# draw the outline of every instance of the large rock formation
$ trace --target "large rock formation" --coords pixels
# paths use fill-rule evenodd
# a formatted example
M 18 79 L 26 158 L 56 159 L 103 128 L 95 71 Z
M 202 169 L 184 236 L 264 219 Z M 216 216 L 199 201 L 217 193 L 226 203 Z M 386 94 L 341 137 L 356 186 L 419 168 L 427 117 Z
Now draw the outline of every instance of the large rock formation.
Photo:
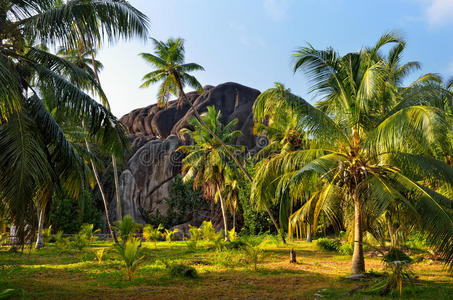
M 120 120 L 129 130 L 133 148 L 133 153 L 120 177 L 120 193 L 123 215 L 130 214 L 140 223 L 145 223 L 144 212 L 155 214 L 158 210 L 161 215 L 165 215 L 168 208 L 164 200 L 168 195 L 170 183 L 180 172 L 182 155 L 176 150 L 180 145 L 190 142 L 178 134 L 181 129 L 188 126 L 187 121 L 194 116 L 187 103 L 178 106 L 178 100 L 169 101 L 168 107 L 161 107 L 154 105 L 135 110 L 124 116 Z M 207 107 L 213 105 L 222 112 L 222 122 L 226 123 L 234 119 L 238 119 L 237 129 L 242 130 L 243 134 L 236 143 L 244 146 L 249 150 L 255 150 L 257 145 L 255 137 L 252 133 L 253 122 L 252 105 L 259 94 L 258 90 L 234 83 L 225 83 L 215 87 L 209 86 L 204 87 L 204 91 L 201 95 L 196 92 L 186 94 L 200 113 L 205 112 Z M 116 203 L 111 201 L 111 211 L 114 212 Z

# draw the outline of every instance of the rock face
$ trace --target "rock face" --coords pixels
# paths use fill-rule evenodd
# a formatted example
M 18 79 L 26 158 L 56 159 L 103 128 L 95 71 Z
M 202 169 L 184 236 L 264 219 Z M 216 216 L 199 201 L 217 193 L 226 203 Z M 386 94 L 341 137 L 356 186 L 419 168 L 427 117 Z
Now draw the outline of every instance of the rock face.
M 187 127 L 187 123 L 193 116 L 193 111 L 189 109 L 189 105 L 185 103 L 179 107 L 177 99 L 169 102 L 167 108 L 154 105 L 135 110 L 124 116 L 120 120 L 129 130 L 133 153 L 120 177 L 120 194 L 123 215 L 129 214 L 138 222 L 145 223 L 144 212 L 155 214 L 158 210 L 160 215 L 165 215 L 168 208 L 165 201 L 169 194 L 169 186 L 173 179 L 180 173 L 181 167 L 182 154 L 176 151 L 179 146 L 190 142 L 178 134 L 181 129 Z M 187 93 L 188 98 L 201 113 L 206 111 L 208 106 L 214 105 L 222 114 L 222 120 L 224 124 L 234 119 L 238 119 L 237 129 L 241 130 L 243 134 L 235 143 L 245 146 L 249 150 L 256 150 L 256 137 L 252 134 L 253 122 L 252 106 L 260 91 L 235 83 L 225 83 L 215 87 L 209 86 L 204 87 L 204 92 L 200 95 L 195 92 Z M 111 212 L 115 211 L 116 201 L 111 201 Z

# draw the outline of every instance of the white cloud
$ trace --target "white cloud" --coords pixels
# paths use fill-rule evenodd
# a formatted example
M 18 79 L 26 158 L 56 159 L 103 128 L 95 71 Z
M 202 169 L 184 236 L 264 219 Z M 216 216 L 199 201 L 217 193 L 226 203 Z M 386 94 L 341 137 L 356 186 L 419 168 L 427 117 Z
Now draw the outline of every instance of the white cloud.
M 281 20 L 284 17 L 286 13 L 289 8 L 289 0 L 264 0 L 264 8 L 267 14 L 275 21 Z
M 435 26 L 439 26 L 448 23 L 452 22 L 453 18 L 453 0 L 429 0 L 429 4 L 427 8 L 426 13 L 430 25 Z

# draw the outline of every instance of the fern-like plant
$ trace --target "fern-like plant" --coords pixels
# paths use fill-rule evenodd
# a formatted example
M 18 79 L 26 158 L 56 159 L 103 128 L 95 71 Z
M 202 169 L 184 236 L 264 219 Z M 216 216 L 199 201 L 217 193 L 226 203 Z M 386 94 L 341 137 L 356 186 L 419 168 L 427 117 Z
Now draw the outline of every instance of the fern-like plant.
M 97 250 L 95 254 L 96 254 L 96 258 L 99 264 L 102 263 L 103 256 L 105 251 L 105 248 L 100 248 L 102 249 Z
M 48 244 L 52 237 L 52 226 L 51 224 L 48 228 L 44 228 L 42 231 L 42 234 L 44 245 Z
M 115 222 L 115 224 L 114 228 L 118 235 L 121 239 L 124 244 L 128 239 L 129 239 L 133 237 L 141 228 L 140 224 L 136 223 L 132 217 L 128 215 L 127 215 L 120 221 Z
M 216 239 L 216 233 L 211 221 L 203 221 L 202 226 L 201 224 L 202 237 L 203 239 L 208 241 L 212 241 Z
M 70 243 L 69 238 L 64 238 L 63 235 L 63 231 L 59 231 L 54 235 L 55 243 L 56 247 L 61 251 L 66 251 Z
M 264 257 L 264 252 L 260 245 L 254 245 L 250 243 L 247 243 L 244 248 L 245 258 L 246 261 L 252 266 L 254 271 L 258 271 L 257 270 L 258 263 L 260 263 Z
M 165 238 L 167 242 L 171 243 L 171 242 L 176 240 L 176 233 L 180 231 L 178 230 L 180 229 L 176 228 L 173 230 L 169 230 L 165 229 Z
M 141 241 L 137 238 L 131 238 L 122 243 L 116 245 L 116 246 L 121 257 L 125 265 L 127 277 L 129 281 L 131 281 L 135 272 L 144 259 L 144 256 L 141 255 L 141 251 L 140 247 Z
M 161 231 L 163 228 L 163 226 L 161 224 L 156 228 L 149 224 L 148 224 L 144 227 L 143 232 L 143 236 L 146 242 L 147 241 L 154 242 L 155 248 L 157 248 L 157 241 L 158 241 L 162 238 L 162 234 Z

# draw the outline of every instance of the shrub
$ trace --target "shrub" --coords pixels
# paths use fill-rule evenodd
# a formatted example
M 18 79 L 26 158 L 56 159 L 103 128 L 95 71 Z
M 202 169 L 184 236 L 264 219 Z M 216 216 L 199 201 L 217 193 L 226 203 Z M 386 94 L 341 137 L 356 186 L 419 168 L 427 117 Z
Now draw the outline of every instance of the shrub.
M 48 228 L 44 228 L 42 231 L 42 235 L 44 244 L 45 245 L 49 243 L 52 237 L 52 232 L 51 234 L 52 229 L 52 225 L 51 224 Z
M 201 229 L 196 227 L 196 226 L 189 225 L 190 241 L 187 242 L 187 246 L 189 250 L 196 250 L 198 241 L 202 238 L 202 233 Z
M 352 255 L 353 253 L 353 247 L 348 243 L 344 243 L 346 244 L 341 245 L 338 250 L 339 253 L 343 255 Z
M 337 240 L 333 240 L 326 238 L 319 238 L 317 241 L 317 245 L 320 249 L 329 251 L 338 252 L 341 246 L 341 243 Z
M 253 270 L 256 271 L 258 263 L 264 258 L 264 253 L 263 249 L 261 249 L 260 245 L 254 245 L 248 244 L 244 247 L 245 259 L 252 267 L 253 265 Z
M 217 238 L 216 233 L 211 221 L 203 221 L 203 222 L 200 228 L 201 228 L 202 236 L 203 240 L 212 241 L 216 239 Z
M 195 268 L 194 267 L 183 264 L 170 264 L 166 263 L 166 267 L 170 276 L 175 277 L 196 278 L 197 278 L 198 274 Z
M 426 249 L 427 247 L 427 243 L 425 235 L 419 232 L 414 232 L 409 235 L 409 237 L 406 243 L 407 246 L 413 249 L 420 249 L 418 250 Z
M 412 259 L 402 251 L 396 248 L 392 248 L 384 257 L 383 255 L 383 261 L 386 263 L 391 263 L 397 261 L 403 261 L 409 263 L 413 262 L 412 261 Z
M 59 230 L 54 236 L 55 242 L 56 247 L 61 251 L 66 251 L 70 243 L 69 238 L 64 238 L 63 235 L 63 231 Z
M 128 215 L 127 215 L 120 221 L 116 221 L 115 224 L 114 228 L 123 242 L 123 243 L 134 236 L 141 228 L 140 224 L 136 223 L 132 217 Z
M 243 249 L 246 245 L 246 243 L 241 239 L 237 239 L 235 240 L 225 244 L 225 248 L 231 250 L 235 249 L 233 250 Z
M 143 260 L 145 256 L 141 256 L 141 252 L 140 245 L 141 243 L 139 239 L 135 238 L 131 238 L 124 242 L 116 245 L 116 246 L 121 257 L 125 265 L 127 277 L 130 282 L 132 279 L 133 275 Z
M 77 233 L 82 225 L 83 223 L 93 224 L 97 228 L 102 227 L 102 212 L 95 207 L 93 196 L 91 192 L 83 189 L 79 195 L 78 199 L 74 199 L 68 196 L 62 196 L 58 193 L 53 194 L 50 217 L 50 222 L 57 231 L 61 230 L 67 233 Z
M 102 249 L 98 249 L 95 254 L 96 254 L 96 258 L 99 264 L 103 261 L 102 260 L 104 254 L 105 248 L 100 248 Z
M 157 248 L 157 241 L 159 241 L 162 237 L 162 233 L 160 232 L 163 228 L 161 224 L 156 228 L 149 224 L 148 224 L 144 227 L 143 232 L 143 236 L 145 240 L 146 241 L 150 241 L 154 242 L 155 248 Z
M 83 224 L 81 227 L 80 231 L 75 235 L 74 239 L 71 244 L 72 247 L 81 251 L 82 250 L 87 247 L 91 245 L 91 243 L 95 241 L 97 237 L 93 234 L 100 231 L 99 229 L 94 231 L 93 230 L 94 225 L 92 224 Z
M 171 243 L 171 242 L 176 240 L 177 236 L 176 238 L 176 233 L 180 231 L 178 230 L 180 229 L 176 228 L 175 229 L 171 231 L 172 230 L 169 230 L 165 229 L 165 238 L 167 242 Z

